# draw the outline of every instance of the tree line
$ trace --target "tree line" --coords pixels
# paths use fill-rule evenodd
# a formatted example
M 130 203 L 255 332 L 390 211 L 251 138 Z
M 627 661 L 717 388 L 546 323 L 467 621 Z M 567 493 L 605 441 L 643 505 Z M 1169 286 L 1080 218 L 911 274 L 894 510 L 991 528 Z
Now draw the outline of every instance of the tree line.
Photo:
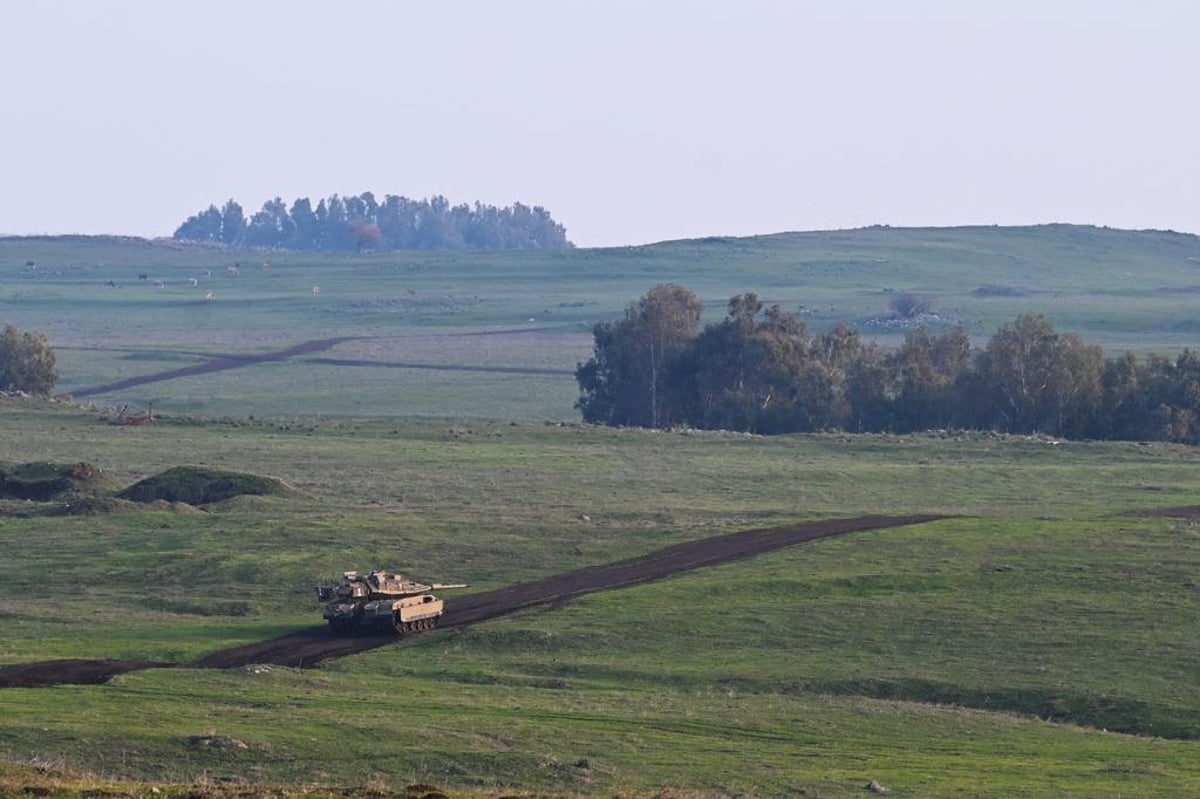
M 1107 358 L 1100 347 L 1056 330 L 1045 316 L 1024 315 L 1003 326 L 978 350 L 960 328 L 935 335 L 922 326 L 909 332 L 899 349 L 887 351 L 844 324 L 813 336 L 795 315 L 765 305 L 753 292 L 731 298 L 725 319 L 700 328 L 701 300 L 683 286 L 660 284 L 626 309 L 624 318 L 595 325 L 593 356 L 575 370 L 581 394 L 576 404 L 586 422 L 657 428 L 680 426 L 771 434 L 814 431 L 901 432 L 956 428 L 1076 438 L 1200 442 L 1200 354 L 1187 350 L 1173 358 L 1156 355 Z
M 367 249 L 410 250 L 498 250 L 565 249 L 573 246 L 566 236 L 566 231 L 545 208 L 518 203 L 502 208 L 480 203 L 453 205 L 441 195 L 420 201 L 389 194 L 379 203 L 371 192 L 341 198 L 336 194 L 313 205 L 308 198 L 298 198 L 288 207 L 280 197 L 265 202 L 261 210 L 247 216 L 240 205 L 230 198 L 219 210 L 215 204 L 187 219 L 173 234 L 175 240 L 220 243 L 232 246 L 264 247 L 308 251 L 361 251 Z

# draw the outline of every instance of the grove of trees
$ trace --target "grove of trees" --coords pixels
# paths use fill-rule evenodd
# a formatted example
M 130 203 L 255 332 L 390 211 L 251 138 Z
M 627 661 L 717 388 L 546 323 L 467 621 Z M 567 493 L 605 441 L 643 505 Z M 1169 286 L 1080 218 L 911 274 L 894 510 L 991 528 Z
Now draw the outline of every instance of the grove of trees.
M 775 306 L 768 308 L 752 293 L 732 297 L 725 320 L 699 328 L 702 301 L 683 286 L 659 285 L 627 308 L 623 319 L 595 325 L 593 358 L 579 365 L 575 375 L 581 391 L 577 405 L 585 421 L 618 426 L 668 427 L 680 425 L 768 434 L 827 430 L 897 432 L 958 428 L 1079 438 L 1200 442 L 1200 354 L 1186 350 L 1174 359 L 1161 356 L 1106 358 L 1101 348 L 1056 330 L 1046 317 L 1025 315 L 1001 327 L 982 349 L 973 349 L 966 333 L 959 329 L 932 335 L 924 326 L 911 330 L 900 347 L 888 352 L 844 324 L 811 336 L 801 320 Z
M 47 395 L 51 393 L 58 378 L 54 353 L 44 332 L 21 332 L 11 324 L 6 324 L 0 334 L 0 391 L 19 391 L 37 395 Z
M 289 207 L 278 197 L 265 203 L 261 210 L 247 217 L 241 205 L 230 198 L 221 209 L 214 205 L 188 218 L 173 234 L 176 240 L 222 243 L 226 245 L 326 251 L 360 251 L 366 249 L 440 250 L 469 249 L 564 249 L 574 246 L 567 240 L 565 228 L 540 206 L 529 207 L 517 202 L 503 209 L 481 203 L 452 205 L 442 196 L 419 201 L 389 194 L 379 203 L 371 192 L 362 195 L 321 199 L 314 207 L 308 198 L 298 198 Z

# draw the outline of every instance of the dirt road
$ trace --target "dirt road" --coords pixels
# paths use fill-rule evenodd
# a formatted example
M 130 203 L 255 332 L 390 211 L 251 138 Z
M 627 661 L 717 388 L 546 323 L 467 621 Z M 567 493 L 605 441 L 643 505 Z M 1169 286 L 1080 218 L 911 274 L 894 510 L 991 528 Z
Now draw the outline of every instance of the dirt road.
M 194 353 L 179 353 L 197 355 L 207 358 L 203 362 L 184 367 L 128 378 L 100 385 L 76 389 L 71 392 L 74 397 L 84 398 L 154 383 L 234 369 L 270 362 L 278 362 L 327 351 L 344 342 L 397 337 L 344 336 L 306 341 L 278 350 L 247 355 L 228 354 L 209 357 Z M 394 362 L 371 360 L 336 358 L 303 358 L 306 363 L 338 366 L 496 373 L 565 377 L 574 375 L 574 370 L 524 367 L 480 366 L 415 362 Z M 486 331 L 458 334 L 462 336 L 481 336 L 510 335 L 514 333 L 531 334 L 549 331 L 555 328 L 535 328 L 531 329 Z M 97 350 L 101 348 L 78 348 L 86 350 Z
M 133 377 L 97 386 L 73 390 L 72 395 L 77 398 L 87 397 L 125 389 L 151 383 L 239 368 L 255 364 L 282 361 L 292 357 L 326 351 L 339 344 L 357 337 L 340 337 L 308 341 L 283 349 L 264 353 L 245 355 L 226 355 L 213 358 L 198 364 L 146 375 Z
M 934 515 L 866 516 L 744 531 L 678 544 L 641 556 L 608 564 L 581 569 L 496 590 L 446 600 L 446 611 L 441 621 L 442 628 L 466 625 L 509 614 L 531 607 L 560 604 L 581 595 L 651 582 L 679 573 L 742 559 L 785 547 L 854 532 L 919 524 L 945 517 Z M 34 687 L 68 683 L 87 684 L 104 683 L 116 675 L 140 669 L 173 667 L 225 669 L 261 663 L 307 668 L 324 660 L 349 655 L 402 642 L 394 634 L 344 638 L 335 636 L 322 624 L 275 639 L 215 652 L 190 664 L 109 660 L 60 660 L 0 667 L 0 687 Z

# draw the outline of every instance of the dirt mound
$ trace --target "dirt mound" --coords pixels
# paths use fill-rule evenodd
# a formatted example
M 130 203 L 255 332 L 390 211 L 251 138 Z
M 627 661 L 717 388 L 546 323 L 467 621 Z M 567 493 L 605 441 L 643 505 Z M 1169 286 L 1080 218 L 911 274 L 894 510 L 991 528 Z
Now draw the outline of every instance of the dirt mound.
M 300 492 L 278 479 L 250 474 L 193 466 L 182 466 L 173 468 L 154 476 L 135 483 L 117 494 L 118 498 L 144 503 L 160 501 L 198 505 L 219 502 L 243 495 L 272 496 L 295 496 Z
M 49 462 L 34 462 L 18 464 L 0 464 L 0 499 L 27 500 L 42 502 L 53 501 L 80 494 L 92 495 L 109 491 L 112 487 L 99 468 L 87 463 L 68 464 Z
M 136 503 L 109 496 L 85 496 L 71 497 L 65 501 L 48 504 L 32 515 L 47 516 L 65 516 L 96 515 L 131 511 L 142 507 Z
M 303 497 L 302 493 L 278 479 L 250 474 L 189 466 L 177 467 L 141 481 L 122 490 L 98 468 L 87 463 L 65 464 L 49 462 L 0 465 L 0 517 L 18 517 L 92 515 L 148 509 L 182 512 L 199 512 L 195 505 L 212 505 L 217 508 L 252 497 L 261 501 L 274 497 Z
M 206 513 L 213 513 L 234 512 L 238 513 L 261 512 L 269 511 L 281 499 L 277 497 L 261 495 L 239 495 L 226 500 L 207 504 L 203 509 Z M 299 492 L 289 496 L 302 496 Z

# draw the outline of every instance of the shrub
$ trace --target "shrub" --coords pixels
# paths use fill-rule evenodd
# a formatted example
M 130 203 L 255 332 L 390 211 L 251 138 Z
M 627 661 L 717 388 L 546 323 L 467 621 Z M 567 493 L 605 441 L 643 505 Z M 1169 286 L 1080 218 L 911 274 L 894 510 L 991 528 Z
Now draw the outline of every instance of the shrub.
M 58 377 L 55 365 L 55 355 L 44 333 L 38 332 L 20 333 L 12 324 L 6 324 L 0 336 L 0 391 L 20 391 L 38 395 L 48 395 L 53 389 Z

